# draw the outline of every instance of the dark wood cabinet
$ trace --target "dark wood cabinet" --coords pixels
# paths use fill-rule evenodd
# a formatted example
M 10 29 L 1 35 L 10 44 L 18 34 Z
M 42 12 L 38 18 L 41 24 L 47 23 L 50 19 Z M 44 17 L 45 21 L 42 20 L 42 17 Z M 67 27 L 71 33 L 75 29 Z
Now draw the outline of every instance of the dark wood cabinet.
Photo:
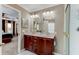
M 54 53 L 52 53 L 54 50 L 54 40 L 53 40 L 49 38 L 50 39 L 46 38 L 48 39 L 45 38 L 45 54 L 49 54 L 47 55 L 52 54 Z
M 32 35 L 32 39 L 33 45 L 32 44 L 33 48 L 33 52 L 37 53 L 38 45 L 38 37 L 33 37 Z
M 52 55 L 54 51 L 54 39 L 48 38 L 39 37 L 35 36 L 28 35 L 24 35 L 24 47 L 25 49 L 35 53 L 39 55 Z
M 45 48 L 44 44 L 45 44 L 43 39 L 40 37 L 38 37 L 38 45 L 37 54 L 43 55 L 44 53 L 44 48 Z
M 24 43 L 24 48 L 30 51 L 32 51 L 32 41 L 31 37 L 27 35 L 28 36 L 24 36 L 24 40 L 25 38 Z

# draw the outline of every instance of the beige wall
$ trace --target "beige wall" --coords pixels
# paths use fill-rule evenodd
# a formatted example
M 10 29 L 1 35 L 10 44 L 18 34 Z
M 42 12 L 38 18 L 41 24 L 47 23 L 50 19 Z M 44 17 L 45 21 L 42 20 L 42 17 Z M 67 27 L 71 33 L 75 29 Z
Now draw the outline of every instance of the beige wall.
M 67 52 L 63 50 L 65 50 L 65 46 L 64 33 L 64 5 L 59 5 L 61 6 L 57 6 L 54 10 L 56 11 L 56 30 L 57 34 L 56 37 L 57 35 L 57 39 L 56 42 L 57 40 L 56 51 L 57 53 L 64 54 Z
M 14 8 L 19 10 L 20 12 L 21 10 L 21 18 L 25 19 L 26 21 L 27 19 L 28 14 L 30 13 L 21 7 L 15 4 L 7 4 L 10 6 Z M 24 49 L 24 43 L 23 36 L 23 32 L 22 34 L 22 39 L 21 44 L 22 42 L 21 47 L 21 49 Z M 24 28 L 27 30 L 29 28 Z M 23 28 L 22 27 L 22 29 L 23 29 Z

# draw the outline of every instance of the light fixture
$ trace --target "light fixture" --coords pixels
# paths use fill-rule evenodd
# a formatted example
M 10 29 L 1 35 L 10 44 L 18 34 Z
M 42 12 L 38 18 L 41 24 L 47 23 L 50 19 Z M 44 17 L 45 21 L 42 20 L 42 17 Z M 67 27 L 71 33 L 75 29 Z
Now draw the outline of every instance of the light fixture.
M 54 13 L 54 11 L 50 11 L 50 13 Z
M 48 12 L 44 12 L 43 15 L 50 14 L 51 14 L 53 13 L 54 15 L 54 11 L 46 11 Z
M 31 15 L 32 18 L 36 18 L 40 16 L 36 14 L 37 15 Z
M 32 16 L 31 15 L 31 17 L 32 17 Z
M 35 15 L 32 16 L 35 17 Z
M 34 15 L 34 18 L 37 18 L 38 16 L 39 15 Z
M 48 12 L 47 10 L 46 14 L 50 14 L 49 10 Z
M 54 19 L 55 17 L 55 11 L 51 11 L 53 10 L 49 11 L 43 12 L 43 17 L 46 19 Z

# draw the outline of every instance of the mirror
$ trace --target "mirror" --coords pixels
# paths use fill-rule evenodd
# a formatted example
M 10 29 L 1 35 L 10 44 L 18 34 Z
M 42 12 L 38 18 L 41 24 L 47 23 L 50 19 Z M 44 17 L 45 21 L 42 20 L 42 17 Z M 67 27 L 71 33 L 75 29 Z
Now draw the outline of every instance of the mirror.
M 40 18 L 33 18 L 33 31 L 36 32 L 41 32 L 41 23 Z
M 33 18 L 33 26 L 32 24 L 33 28 L 33 33 L 37 32 L 47 34 L 53 34 L 55 31 L 55 17 L 54 19 L 55 15 L 54 11 L 46 11 L 48 12 L 41 13 L 37 15 L 38 14 L 32 15 L 31 16 L 32 20 Z
M 22 23 L 22 28 L 28 28 L 28 19 L 24 18 L 23 17 L 21 21 Z
M 37 32 L 47 34 L 53 34 L 55 31 L 55 20 L 51 19 L 43 19 L 43 20 L 40 18 L 33 18 L 33 32 L 36 33 Z

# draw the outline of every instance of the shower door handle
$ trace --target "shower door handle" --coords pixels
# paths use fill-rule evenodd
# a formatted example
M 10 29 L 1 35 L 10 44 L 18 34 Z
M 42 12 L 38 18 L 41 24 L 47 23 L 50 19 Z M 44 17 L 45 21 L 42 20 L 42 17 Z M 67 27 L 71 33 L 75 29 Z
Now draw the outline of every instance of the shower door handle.
M 70 37 L 70 34 L 68 32 L 64 32 L 64 34 L 66 37 Z

